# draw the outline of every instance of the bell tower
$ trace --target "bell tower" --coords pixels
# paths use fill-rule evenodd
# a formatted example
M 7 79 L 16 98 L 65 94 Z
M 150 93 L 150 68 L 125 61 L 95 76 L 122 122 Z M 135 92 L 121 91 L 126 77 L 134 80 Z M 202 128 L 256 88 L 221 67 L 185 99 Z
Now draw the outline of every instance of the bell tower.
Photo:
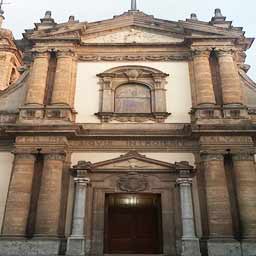
M 12 84 L 18 79 L 20 75 L 18 70 L 19 68 L 22 64 L 22 56 L 15 43 L 15 41 L 12 32 L 9 30 L 5 29 L 2 27 L 4 19 L 4 12 L 2 8 L 3 1 L 1 1 L 0 6 L 0 91 L 2 91 L 9 87 Z

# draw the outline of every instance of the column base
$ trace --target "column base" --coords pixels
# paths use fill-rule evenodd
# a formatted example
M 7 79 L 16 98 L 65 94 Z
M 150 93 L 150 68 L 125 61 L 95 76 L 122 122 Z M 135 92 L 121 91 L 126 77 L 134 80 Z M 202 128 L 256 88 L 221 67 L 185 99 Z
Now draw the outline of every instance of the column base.
M 248 113 L 248 108 L 240 104 L 227 104 L 223 106 L 223 110 L 224 118 L 229 119 L 247 119 L 249 118 Z
M 256 239 L 250 240 L 252 239 L 248 240 L 250 239 L 246 240 L 244 240 L 241 242 L 242 250 L 242 255 L 245 256 L 255 256 L 256 254 Z
M 62 247 L 63 241 L 60 239 L 46 239 L 48 238 L 42 239 L 18 239 L 0 238 L 0 256 L 56 256 L 62 253 Z
M 241 247 L 240 242 L 230 239 L 231 240 L 225 239 L 218 239 L 220 240 L 215 239 L 211 239 L 207 241 L 208 252 L 208 256 L 241 256 Z
M 184 256 L 201 256 L 200 248 L 199 239 L 195 238 L 183 238 L 182 241 L 182 251 L 181 255 Z
M 67 246 L 67 250 L 66 255 L 71 256 L 84 256 L 86 251 L 86 241 L 84 237 L 80 237 L 72 236 L 68 238 Z

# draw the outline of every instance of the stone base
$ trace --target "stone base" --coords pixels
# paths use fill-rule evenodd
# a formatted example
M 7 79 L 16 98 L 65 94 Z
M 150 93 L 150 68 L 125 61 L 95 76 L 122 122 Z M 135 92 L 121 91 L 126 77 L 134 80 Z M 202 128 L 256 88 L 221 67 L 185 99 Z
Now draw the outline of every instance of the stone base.
M 181 255 L 184 256 L 201 256 L 200 248 L 199 239 L 195 238 L 196 239 L 182 239 L 182 251 Z
M 10 239 L 0 238 L 0 256 L 56 256 L 60 254 L 61 250 L 61 245 L 62 241 L 58 239 L 29 239 L 31 240 Z
M 239 242 L 234 240 L 229 240 L 225 241 L 224 239 L 222 240 L 209 240 L 207 244 L 208 246 L 208 256 L 241 256 L 241 247 Z M 243 256 L 245 256 L 244 254 Z
M 68 240 L 67 246 L 67 250 L 66 255 L 74 256 L 72 255 L 79 256 L 83 256 L 85 255 L 86 247 L 85 249 L 86 245 L 85 238 L 83 237 L 70 237 Z
M 244 240 L 246 241 L 242 241 L 242 253 L 243 251 L 242 255 L 245 256 L 256 256 L 256 240 Z

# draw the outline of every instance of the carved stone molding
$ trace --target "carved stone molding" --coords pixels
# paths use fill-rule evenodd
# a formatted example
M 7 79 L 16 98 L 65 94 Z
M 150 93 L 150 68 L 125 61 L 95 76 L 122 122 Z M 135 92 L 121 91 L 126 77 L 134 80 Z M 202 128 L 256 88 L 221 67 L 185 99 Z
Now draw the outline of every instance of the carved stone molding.
M 119 188 L 121 191 L 130 192 L 137 192 L 144 191 L 147 189 L 148 185 L 148 183 L 144 175 L 139 174 L 135 172 L 131 172 L 126 175 L 123 176 L 118 180 L 117 184 Z
M 157 70 L 149 67 L 135 66 L 124 66 L 113 68 L 97 75 L 100 79 L 101 90 L 100 93 L 100 110 L 96 115 L 100 118 L 102 122 L 108 122 L 114 120 L 122 122 L 137 122 L 152 121 L 163 122 L 170 114 L 166 112 L 166 91 L 165 87 L 166 83 L 166 77 L 169 75 Z
M 90 178 L 86 177 L 75 177 L 74 180 L 74 182 L 80 185 L 82 185 L 86 186 L 90 184 Z
M 188 52 L 182 52 L 182 53 L 167 55 L 144 55 L 146 56 L 138 55 L 126 55 L 108 56 L 104 56 L 86 55 L 81 55 L 78 57 L 80 61 L 172 61 L 183 60 L 187 60 L 191 58 L 191 54 Z

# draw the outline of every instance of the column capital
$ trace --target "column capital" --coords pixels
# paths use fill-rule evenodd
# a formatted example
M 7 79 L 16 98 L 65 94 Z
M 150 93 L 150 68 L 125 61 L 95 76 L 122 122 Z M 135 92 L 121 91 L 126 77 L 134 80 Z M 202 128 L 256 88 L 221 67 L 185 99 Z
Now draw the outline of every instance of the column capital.
M 215 48 L 214 50 L 218 57 L 233 56 L 233 55 L 235 51 L 235 49 L 233 48 L 228 47 L 226 48 Z
M 216 152 L 217 153 L 209 152 L 204 152 L 200 154 L 202 161 L 223 161 L 224 159 L 224 155 L 220 153 Z
M 60 49 L 56 51 L 56 54 L 57 58 L 71 58 L 75 57 L 75 52 L 71 49 Z
M 243 152 L 239 153 L 235 153 L 232 155 L 232 159 L 235 161 L 254 161 L 254 153 L 252 152 Z
M 52 160 L 63 161 L 67 158 L 66 157 L 65 153 L 49 153 L 45 154 L 45 160 Z
M 75 177 L 74 180 L 75 183 L 81 185 L 85 185 L 85 186 L 89 185 L 91 180 L 89 179 L 91 178 L 85 177 Z
M 191 186 L 193 182 L 193 179 L 191 178 L 179 178 L 176 180 L 176 184 L 179 185 L 187 186 Z
M 212 50 L 212 48 L 208 47 L 201 48 L 201 47 L 199 48 L 193 47 L 191 48 L 192 54 L 192 56 L 195 57 L 207 57 L 207 58 L 209 57 Z
M 34 59 L 37 58 L 50 58 L 50 53 L 48 49 L 39 49 L 41 50 L 37 49 L 39 50 L 35 49 L 37 50 L 32 50 L 32 54 Z
M 26 160 L 33 160 L 33 162 L 36 158 L 36 156 L 30 153 L 14 153 L 15 155 L 15 159 L 21 160 L 19 159 Z

